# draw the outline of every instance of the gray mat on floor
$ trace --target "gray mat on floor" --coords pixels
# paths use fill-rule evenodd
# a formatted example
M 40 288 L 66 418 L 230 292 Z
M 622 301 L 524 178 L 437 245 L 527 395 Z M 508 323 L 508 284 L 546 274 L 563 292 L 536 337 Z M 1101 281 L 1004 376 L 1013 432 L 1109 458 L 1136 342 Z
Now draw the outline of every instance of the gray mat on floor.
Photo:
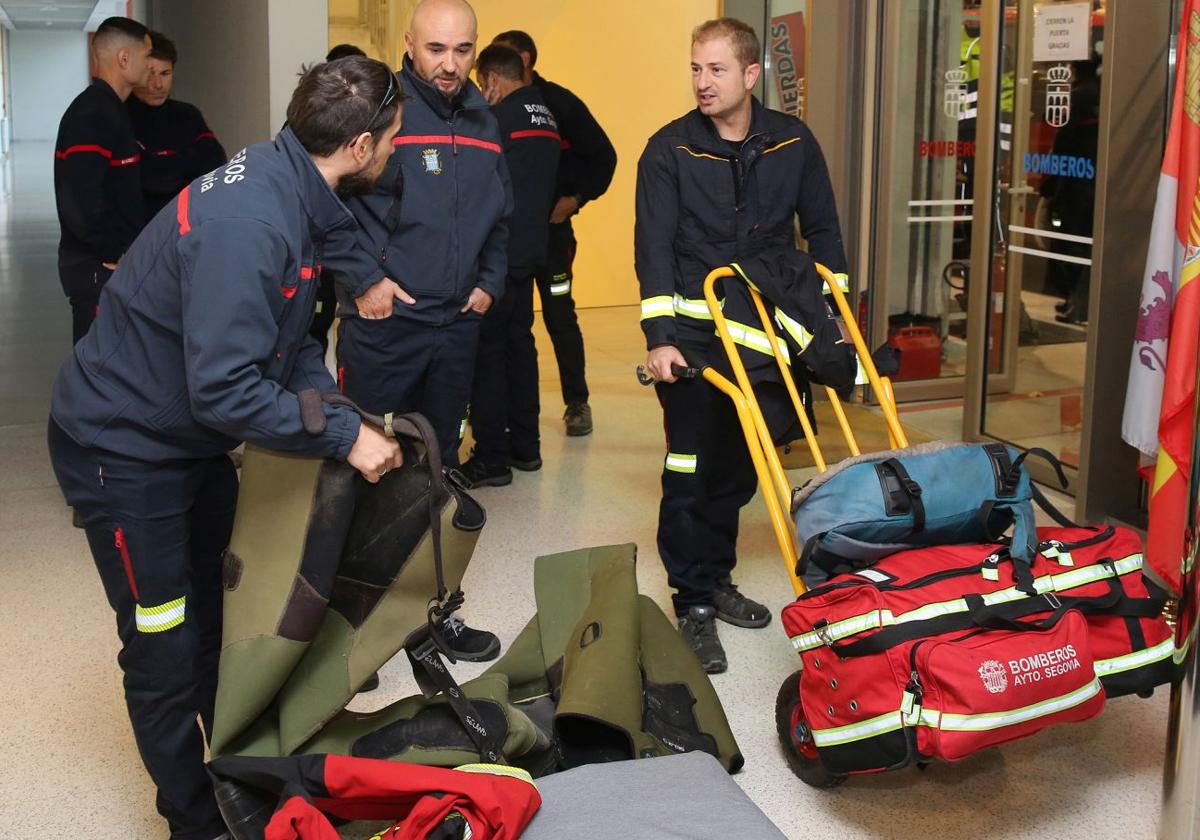
M 787 840 L 784 836 L 754 804 L 714 758 L 701 752 L 672 756 L 585 766 L 536 780 L 543 802 L 540 809 L 521 840 L 608 840 Z

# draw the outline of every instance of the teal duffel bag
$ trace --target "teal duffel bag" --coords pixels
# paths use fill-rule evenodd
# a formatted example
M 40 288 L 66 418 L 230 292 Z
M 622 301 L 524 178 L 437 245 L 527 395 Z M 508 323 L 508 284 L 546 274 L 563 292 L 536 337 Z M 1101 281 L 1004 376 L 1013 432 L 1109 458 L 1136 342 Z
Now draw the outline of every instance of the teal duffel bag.
M 1050 461 L 1065 488 L 1067 481 L 1059 462 L 1047 451 L 1035 448 L 1022 453 L 1001 443 L 984 444 L 937 441 L 902 449 L 870 453 L 844 460 L 793 492 L 792 511 L 801 550 L 799 571 L 813 584 L 833 574 L 863 569 L 898 551 L 926 546 L 999 542 L 1011 526 L 1010 554 L 1025 571 L 1017 580 L 1033 580 L 1027 572 L 1036 548 L 1034 500 L 1062 525 L 1073 524 L 1052 507 L 1032 482 L 1023 461 L 1032 454 Z

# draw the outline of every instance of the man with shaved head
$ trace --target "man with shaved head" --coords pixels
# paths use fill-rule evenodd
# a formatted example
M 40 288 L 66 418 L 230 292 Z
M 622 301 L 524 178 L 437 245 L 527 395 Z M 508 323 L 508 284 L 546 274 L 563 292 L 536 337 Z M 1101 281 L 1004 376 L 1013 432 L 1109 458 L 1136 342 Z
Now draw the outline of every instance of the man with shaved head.
M 125 17 L 109 17 L 97 29 L 92 44 L 96 76 L 89 87 L 76 97 L 61 119 L 56 144 L 54 174 L 57 209 L 60 222 L 59 275 L 73 312 L 73 340 L 77 342 L 89 329 L 99 304 L 100 291 L 145 223 L 140 168 L 140 151 L 125 104 L 134 87 L 144 84 L 152 44 L 146 27 Z
M 335 238 L 326 250 L 325 265 L 336 272 L 341 321 L 337 346 L 339 381 L 342 391 L 370 412 L 421 412 L 432 422 L 447 466 L 459 464 L 458 451 L 470 396 L 482 316 L 503 293 L 507 264 L 508 220 L 514 203 L 497 123 L 479 89 L 468 79 L 476 54 L 477 26 L 474 11 L 464 0 L 423 0 L 414 10 L 401 72 L 405 90 L 413 93 L 393 155 L 376 191 L 348 202 L 360 226 Z M 499 641 L 493 634 L 474 630 L 451 617 L 441 629 L 457 659 L 488 661 L 499 654 Z

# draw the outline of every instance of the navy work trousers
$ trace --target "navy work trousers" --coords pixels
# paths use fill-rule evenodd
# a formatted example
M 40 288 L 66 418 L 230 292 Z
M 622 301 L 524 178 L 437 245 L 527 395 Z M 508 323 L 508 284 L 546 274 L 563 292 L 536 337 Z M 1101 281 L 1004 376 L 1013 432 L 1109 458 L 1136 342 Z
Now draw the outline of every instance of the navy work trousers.
M 176 840 L 210 840 L 225 830 L 204 765 L 204 739 L 197 719 L 211 732 L 222 630 L 222 559 L 232 532 L 238 489 L 237 474 L 228 456 L 152 463 L 79 445 L 51 419 L 47 434 L 52 466 L 68 503 L 83 517 L 87 539 L 108 600 L 115 613 L 126 702 L 140 756 L 157 789 L 157 806 Z

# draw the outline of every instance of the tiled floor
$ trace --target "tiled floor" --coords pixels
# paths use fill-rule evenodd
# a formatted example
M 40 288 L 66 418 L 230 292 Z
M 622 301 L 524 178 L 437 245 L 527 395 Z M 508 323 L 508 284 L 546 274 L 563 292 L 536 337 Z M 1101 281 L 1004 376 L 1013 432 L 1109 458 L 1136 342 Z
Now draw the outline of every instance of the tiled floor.
M 49 191 L 49 151 L 19 148 L 13 198 L 0 206 L 0 452 L 5 479 L 0 485 L 0 674 L 0 800 L 4 806 L 0 836 L 18 838 L 84 834 L 98 838 L 157 838 L 165 836 L 125 718 L 112 621 L 81 532 L 73 529 L 45 458 L 44 425 L 49 382 L 69 343 L 68 310 L 54 275 L 55 228 Z M 777 623 L 760 632 L 721 627 L 732 662 L 729 672 L 714 679 L 748 763 L 736 779 L 789 838 L 890 838 L 897 840 L 969 838 L 1151 838 L 1157 820 L 1167 698 L 1115 700 L 1100 718 L 985 752 L 960 764 L 854 780 L 828 793 L 807 788 L 788 772 L 776 742 L 772 714 L 777 687 L 797 664 Z M 654 541 L 662 442 L 659 410 L 652 393 L 637 386 L 632 373 L 642 345 L 633 308 L 583 312 L 597 430 L 591 438 L 567 439 L 562 434 L 552 353 L 543 352 L 543 471 L 518 475 L 513 485 L 478 492 L 490 516 L 466 580 L 469 619 L 511 641 L 532 610 L 532 557 L 579 546 L 634 541 L 641 547 L 639 578 L 643 591 L 665 606 L 670 602 Z M 738 577 L 745 591 L 777 610 L 789 601 L 790 588 L 761 504 L 755 501 L 744 514 Z M 395 660 L 383 669 L 381 690 L 358 701 L 361 708 L 374 708 L 414 691 L 404 663 Z M 480 671 L 481 666 L 460 667 L 462 679 Z

